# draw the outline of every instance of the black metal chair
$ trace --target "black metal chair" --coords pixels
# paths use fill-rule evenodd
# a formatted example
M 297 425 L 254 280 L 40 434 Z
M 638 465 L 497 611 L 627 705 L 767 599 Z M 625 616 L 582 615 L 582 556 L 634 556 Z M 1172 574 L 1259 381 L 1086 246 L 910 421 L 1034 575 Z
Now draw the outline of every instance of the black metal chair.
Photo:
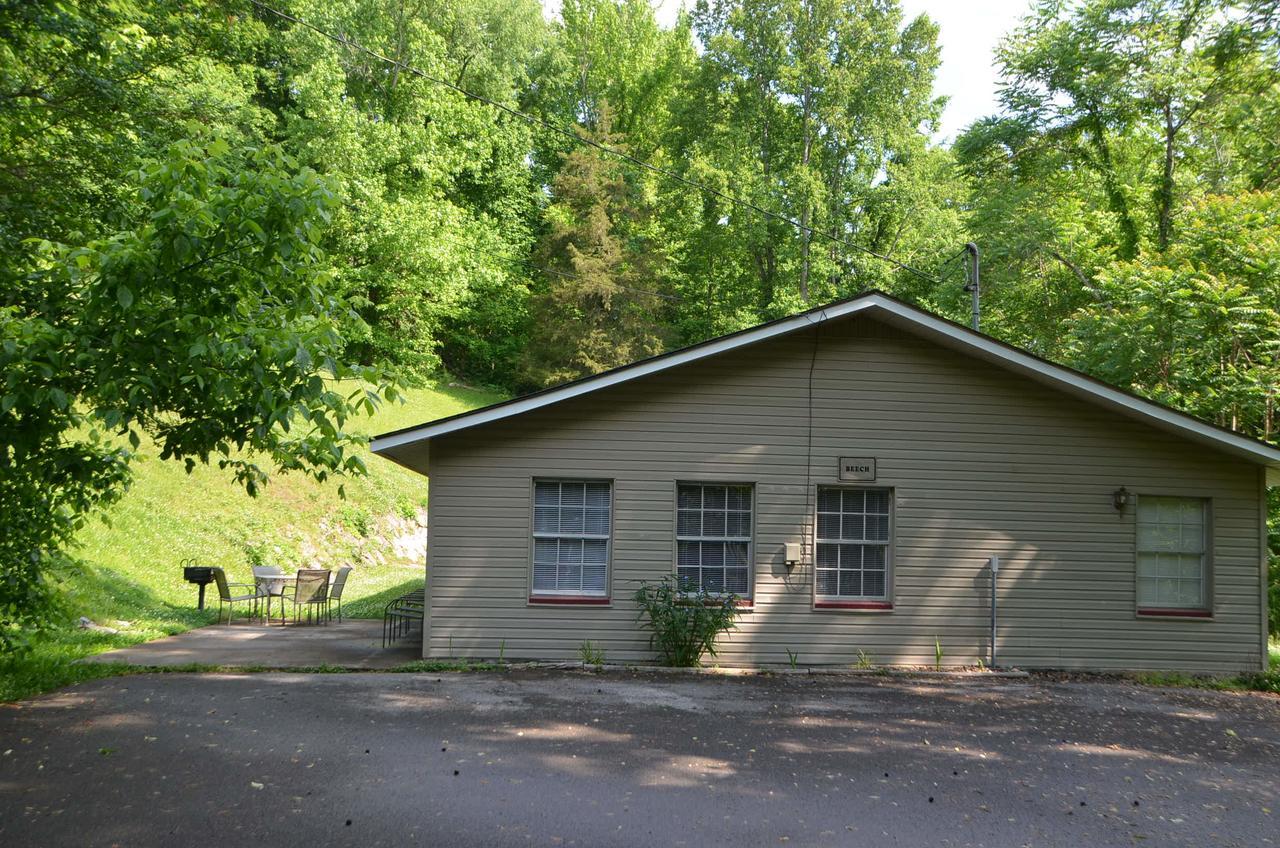
M 384 609 L 383 648 L 393 643 L 398 638 L 411 632 L 415 621 L 421 628 L 425 615 L 425 590 L 417 590 L 395 598 L 389 602 Z

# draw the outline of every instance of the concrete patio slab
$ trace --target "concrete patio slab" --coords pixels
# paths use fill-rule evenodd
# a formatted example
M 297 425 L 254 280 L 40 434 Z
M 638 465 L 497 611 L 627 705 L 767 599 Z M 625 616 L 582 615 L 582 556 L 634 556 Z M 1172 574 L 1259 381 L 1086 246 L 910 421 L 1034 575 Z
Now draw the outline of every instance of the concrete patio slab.
M 196 663 L 228 667 L 300 668 L 326 666 L 365 670 L 390 669 L 421 657 L 421 637 L 416 632 L 386 648 L 382 648 L 382 621 L 357 619 L 320 625 L 267 626 L 249 622 L 204 627 L 162 639 L 95 655 L 82 661 L 158 667 L 180 666 Z

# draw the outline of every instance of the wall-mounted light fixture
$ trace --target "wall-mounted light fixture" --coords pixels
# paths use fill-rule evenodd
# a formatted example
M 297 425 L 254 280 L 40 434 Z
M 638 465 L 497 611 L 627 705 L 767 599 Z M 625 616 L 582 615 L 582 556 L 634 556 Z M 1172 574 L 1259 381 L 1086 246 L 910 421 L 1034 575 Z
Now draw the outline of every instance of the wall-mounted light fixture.
M 1131 495 L 1124 486 L 1122 486 L 1113 492 L 1113 506 L 1119 512 L 1123 512 L 1130 501 Z

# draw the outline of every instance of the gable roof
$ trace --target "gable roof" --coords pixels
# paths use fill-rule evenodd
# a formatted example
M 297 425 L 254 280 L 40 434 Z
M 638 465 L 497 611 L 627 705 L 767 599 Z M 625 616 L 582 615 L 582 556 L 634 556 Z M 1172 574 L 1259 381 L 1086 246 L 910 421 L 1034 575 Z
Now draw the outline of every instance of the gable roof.
M 398 462 L 408 448 L 419 454 L 432 438 L 519 415 L 575 397 L 848 316 L 863 314 L 934 342 L 1030 378 L 1084 400 L 1267 468 L 1269 485 L 1280 485 L 1280 448 L 1250 438 L 1125 391 L 1070 368 L 1056 364 L 957 323 L 919 309 L 879 291 L 875 290 L 800 313 L 507 401 L 375 436 L 372 442 L 373 452 Z

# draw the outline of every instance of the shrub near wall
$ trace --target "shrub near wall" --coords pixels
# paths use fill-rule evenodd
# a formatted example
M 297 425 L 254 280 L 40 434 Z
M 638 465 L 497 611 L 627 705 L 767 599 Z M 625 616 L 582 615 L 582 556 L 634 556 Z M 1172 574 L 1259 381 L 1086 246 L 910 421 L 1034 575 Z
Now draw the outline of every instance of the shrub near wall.
M 664 665 L 676 667 L 696 667 L 704 655 L 716 656 L 715 638 L 735 628 L 740 598 L 735 594 L 712 594 L 702 589 L 684 591 L 674 576 L 668 575 L 656 583 L 643 582 L 633 597 L 640 608 L 639 619 L 645 628 L 651 631 L 650 644 Z

